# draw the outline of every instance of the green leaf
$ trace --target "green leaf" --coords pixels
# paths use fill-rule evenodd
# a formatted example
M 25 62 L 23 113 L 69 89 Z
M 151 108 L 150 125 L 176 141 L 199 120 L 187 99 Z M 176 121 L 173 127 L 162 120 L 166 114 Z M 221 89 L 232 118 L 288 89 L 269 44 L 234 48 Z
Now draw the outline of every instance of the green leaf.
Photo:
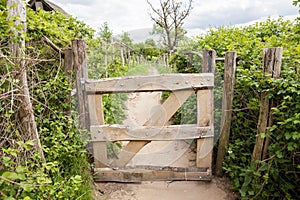
M 26 182 L 26 183 L 25 182 L 23 184 L 26 184 L 26 185 L 21 185 L 21 186 L 25 192 L 26 191 L 26 192 L 32 192 L 34 190 L 34 187 L 33 186 L 28 186 L 27 184 L 29 183 Z M 22 183 L 22 182 L 21 182 Z
M 10 163 L 8 162 L 12 159 L 10 157 L 4 156 L 2 157 L 3 163 L 4 164 Z
M 17 166 L 16 171 L 18 173 L 22 173 L 28 170 L 27 169 L 27 168 L 23 166 Z
M 18 174 L 14 172 L 4 172 L 2 175 L 3 177 L 8 179 L 11 180 L 17 180 L 18 178 Z
M 24 174 L 18 174 L 18 179 L 21 180 L 26 180 L 26 178 Z
M 2 200 L 15 200 L 15 198 L 11 197 L 6 197 Z
M 276 156 L 279 158 L 283 158 L 283 155 L 281 151 L 276 151 Z

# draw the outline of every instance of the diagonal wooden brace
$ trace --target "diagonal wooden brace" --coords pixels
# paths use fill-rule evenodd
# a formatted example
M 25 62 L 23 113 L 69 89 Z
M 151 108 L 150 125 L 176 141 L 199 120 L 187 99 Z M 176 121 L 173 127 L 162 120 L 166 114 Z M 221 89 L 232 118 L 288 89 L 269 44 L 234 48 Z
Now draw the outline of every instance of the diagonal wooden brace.
M 161 109 L 156 109 L 149 119 L 144 123 L 144 126 L 164 126 L 171 118 L 175 113 L 183 104 L 195 91 L 192 89 L 188 90 L 176 91 L 172 93 L 171 94 L 166 101 L 162 104 Z M 148 141 L 130 141 L 122 150 L 119 154 L 117 159 L 112 162 L 112 166 L 116 166 L 121 167 L 125 166 L 136 154 L 138 152 L 147 144 L 150 142 Z

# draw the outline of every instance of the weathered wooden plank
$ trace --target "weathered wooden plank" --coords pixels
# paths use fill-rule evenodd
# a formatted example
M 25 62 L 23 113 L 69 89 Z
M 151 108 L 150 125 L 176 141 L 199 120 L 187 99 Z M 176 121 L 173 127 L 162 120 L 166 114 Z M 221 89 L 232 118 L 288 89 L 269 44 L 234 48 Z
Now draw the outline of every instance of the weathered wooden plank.
M 147 170 L 151 170 L 166 171 L 183 172 L 207 172 L 208 168 L 189 167 L 181 167 L 163 166 L 145 165 L 134 165 L 136 166 L 131 166 L 119 167 L 111 168 L 114 170 L 130 170 L 134 169 Z
M 216 52 L 213 50 L 209 50 L 205 49 L 204 51 L 203 49 L 203 56 L 202 69 L 202 73 L 213 73 L 215 72 L 216 60 Z
M 268 64 L 273 66 L 272 77 L 272 78 L 276 79 L 280 77 L 281 76 L 281 72 L 282 54 L 282 48 L 274 48 L 275 52 L 275 55 L 274 63 L 270 63 Z M 274 99 L 271 99 L 270 102 L 270 111 L 268 121 L 268 125 L 266 126 L 270 127 L 272 126 L 274 121 L 272 111 L 273 113 L 272 109 L 274 106 L 275 108 L 277 104 Z M 269 142 L 270 142 L 270 138 L 268 136 L 265 140 L 264 146 L 263 149 L 263 153 L 262 158 L 263 160 L 267 158 Z M 267 51 L 267 49 L 262 50 L 265 51 Z
M 88 101 L 90 117 L 90 122 L 91 126 L 94 125 L 100 125 L 104 124 L 104 114 L 102 102 L 102 95 L 98 94 L 94 94 L 96 95 L 88 95 Z
M 217 157 L 216 164 L 216 174 L 221 176 L 222 172 L 222 166 L 225 158 L 226 152 L 226 146 L 228 145 L 229 141 L 229 136 L 231 124 L 232 109 L 232 105 L 234 92 L 235 74 L 236 68 L 236 64 L 237 54 L 234 52 L 228 52 L 225 54 L 224 75 L 224 84 L 223 88 L 224 88 L 223 94 L 222 105 L 222 110 L 221 129 L 218 147 Z
M 104 117 L 102 101 L 102 95 L 96 94 L 94 95 L 88 95 L 89 114 L 91 127 L 90 128 L 97 125 L 102 125 L 106 122 L 104 122 Z M 93 153 L 94 161 L 96 169 L 97 168 L 102 167 L 108 167 L 107 148 L 106 141 L 92 141 Z
M 81 128 L 84 128 L 89 129 L 89 116 L 87 96 L 84 87 L 84 80 L 88 79 L 87 67 L 86 48 L 86 44 L 84 40 L 73 40 L 72 43 L 73 59 L 74 65 L 74 69 L 76 73 L 76 85 L 78 102 L 79 112 L 79 119 Z
M 148 76 L 125 77 L 119 78 L 112 78 L 96 80 L 89 80 L 85 82 L 86 91 L 92 93 L 112 93 L 135 92 L 142 92 L 165 91 L 175 91 L 179 90 L 192 89 L 197 90 L 202 88 L 213 87 L 213 74 L 209 73 L 203 73 L 201 74 L 168 74 Z
M 99 182 L 131 182 L 154 181 L 181 181 L 179 180 L 186 181 L 210 181 L 212 178 L 210 169 L 205 172 L 186 171 L 182 172 L 183 171 L 153 170 L 134 169 L 124 170 L 115 170 L 108 168 L 104 168 L 100 169 L 95 169 L 94 181 Z
M 178 140 L 193 139 L 197 139 L 203 137 L 214 137 L 211 133 L 210 127 L 199 127 L 195 124 L 196 125 L 178 125 L 162 127 L 160 126 L 150 126 L 130 127 L 122 125 L 113 125 L 95 126 L 91 126 L 91 141 L 131 141 L 136 140 L 159 141 L 169 141 Z
M 263 148 L 267 148 L 267 146 L 264 147 L 264 142 L 265 138 L 260 136 L 262 135 L 260 134 L 266 133 L 266 128 L 271 125 L 268 121 L 270 109 L 270 102 L 268 96 L 268 92 L 264 91 L 261 94 L 260 111 L 257 128 L 257 134 L 256 141 L 252 155 L 252 163 L 256 160 L 262 160 L 263 152 Z M 282 48 L 271 48 L 267 49 L 263 49 L 263 69 L 265 73 L 271 74 L 272 77 L 277 78 L 280 76 L 281 66 L 282 52 Z
M 150 118 L 150 119 L 145 122 L 144 125 L 160 126 L 164 126 L 165 124 L 174 114 L 181 106 L 194 92 L 193 90 L 189 90 L 185 91 L 177 91 L 172 93 L 168 98 L 162 105 L 162 109 L 157 109 Z M 149 141 L 130 141 L 122 150 L 118 155 L 118 159 L 112 162 L 113 167 L 114 166 L 124 166 L 133 158 L 136 153 L 142 149 L 145 145 L 149 143 Z M 165 114 L 161 115 L 163 110 Z
M 165 100 L 161 107 L 156 107 L 155 111 L 154 111 L 149 120 L 148 120 L 143 124 L 146 126 L 164 126 L 171 118 L 176 112 L 191 95 L 194 94 L 194 90 L 190 89 L 191 90 L 174 91 L 176 92 L 171 93 L 169 97 Z
M 62 55 L 64 59 L 64 73 L 68 78 L 68 82 L 72 87 L 73 85 L 72 75 L 73 69 L 73 61 L 72 48 L 66 48 L 64 49 L 63 50 Z M 66 100 L 68 102 L 71 104 L 72 100 L 72 91 L 69 91 L 71 92 L 67 95 Z M 68 116 L 69 115 L 71 114 L 71 110 L 69 108 L 66 112 Z
M 68 81 L 71 85 L 72 84 L 72 80 L 73 64 L 73 55 L 72 55 L 73 53 L 71 48 L 67 48 L 63 49 L 63 54 L 62 52 L 64 59 L 64 74 L 68 77 Z
M 213 134 L 213 105 L 212 107 L 213 101 L 213 91 L 211 90 L 202 90 L 197 92 L 197 110 L 198 108 L 197 117 L 197 122 L 198 126 L 208 126 L 212 127 L 212 136 Z M 197 149 L 196 166 L 199 167 L 209 167 L 211 170 L 212 158 L 213 142 L 214 138 L 213 137 L 211 138 L 202 138 L 197 140 Z
M 213 132 L 213 104 L 214 100 L 213 95 L 213 88 L 208 90 L 201 90 L 197 91 L 197 124 L 199 127 L 204 126 L 208 126 L 212 127 Z M 211 171 L 212 160 L 213 142 L 214 138 L 203 138 L 197 140 L 197 144 L 196 167 L 208 167 Z M 214 73 L 216 66 L 216 52 L 213 50 L 203 50 L 203 54 L 202 73 Z

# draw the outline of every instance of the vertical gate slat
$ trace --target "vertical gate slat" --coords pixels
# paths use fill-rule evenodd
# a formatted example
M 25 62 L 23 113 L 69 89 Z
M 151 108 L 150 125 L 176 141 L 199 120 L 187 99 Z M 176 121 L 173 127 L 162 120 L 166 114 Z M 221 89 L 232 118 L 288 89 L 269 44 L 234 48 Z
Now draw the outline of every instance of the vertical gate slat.
M 90 118 L 90 122 L 91 126 L 94 125 L 101 125 L 105 124 L 104 121 L 104 116 L 102 100 L 102 95 L 98 94 L 93 94 L 95 95 L 88 95 L 88 99 Z M 107 147 L 106 142 L 93 142 L 92 144 L 94 160 L 95 166 L 96 168 L 107 167 L 108 163 L 107 156 Z
M 213 89 L 209 88 L 205 90 L 201 90 L 197 91 L 197 126 L 210 126 L 212 129 L 211 131 L 213 132 Z M 213 144 L 214 138 L 202 138 L 197 140 L 197 148 L 196 167 L 206 167 L 211 169 L 212 161 Z M 215 65 L 216 53 L 214 50 L 203 50 L 203 56 L 202 73 L 214 73 L 216 64 Z

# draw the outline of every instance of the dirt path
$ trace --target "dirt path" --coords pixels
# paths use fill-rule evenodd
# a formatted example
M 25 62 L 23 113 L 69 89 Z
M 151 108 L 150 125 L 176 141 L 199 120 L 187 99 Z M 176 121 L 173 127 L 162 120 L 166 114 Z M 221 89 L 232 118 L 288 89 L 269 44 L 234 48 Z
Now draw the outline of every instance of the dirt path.
M 197 200 L 201 199 L 210 200 L 234 199 L 231 194 L 225 186 L 224 182 L 219 179 L 214 179 L 210 182 L 192 181 L 175 181 L 171 182 L 167 181 L 155 182 L 144 182 L 140 184 L 105 183 L 97 183 L 96 185 L 97 193 L 95 199 L 120 200 L 153 200 L 157 199 L 162 200 Z M 189 141 L 183 141 L 169 142 L 164 141 L 160 142 L 152 142 L 147 145 L 127 164 L 131 166 L 138 165 L 170 166 L 185 167 L 189 167 L 195 165 L 195 153 L 191 150 Z M 123 125 L 132 126 L 142 125 L 149 117 L 154 107 L 161 104 L 161 92 L 154 92 L 152 93 L 133 93 L 128 96 L 128 100 L 126 104 L 127 110 L 125 113 L 127 117 Z M 148 74 L 159 74 L 155 68 L 151 68 Z

